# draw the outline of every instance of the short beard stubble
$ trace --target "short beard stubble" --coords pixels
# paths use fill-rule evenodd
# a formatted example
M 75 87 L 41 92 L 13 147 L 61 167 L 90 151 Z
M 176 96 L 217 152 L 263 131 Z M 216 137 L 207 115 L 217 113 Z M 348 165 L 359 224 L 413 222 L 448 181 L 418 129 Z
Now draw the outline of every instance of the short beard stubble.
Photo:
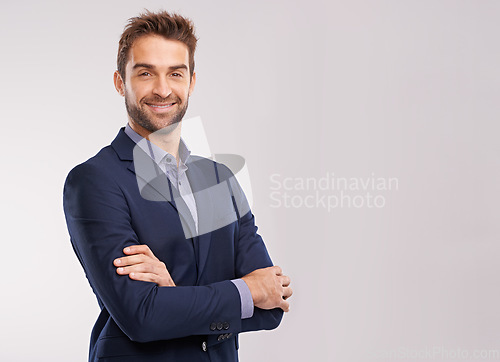
M 171 116 L 172 118 L 170 122 L 166 125 L 162 127 L 156 126 L 148 116 L 145 111 L 138 106 L 132 105 L 128 102 L 127 94 L 125 94 L 125 104 L 127 112 L 129 116 L 132 120 L 143 128 L 152 133 L 162 130 L 164 130 L 160 133 L 168 134 L 177 128 L 177 127 L 182 120 L 187 110 L 189 97 L 186 98 L 186 102 L 184 107 L 180 108 L 176 113 Z M 146 101 L 157 103 L 170 103 L 173 101 L 158 97 L 154 97 L 153 99 L 149 99 Z M 177 104 L 181 104 L 180 99 L 177 97 L 173 100 Z

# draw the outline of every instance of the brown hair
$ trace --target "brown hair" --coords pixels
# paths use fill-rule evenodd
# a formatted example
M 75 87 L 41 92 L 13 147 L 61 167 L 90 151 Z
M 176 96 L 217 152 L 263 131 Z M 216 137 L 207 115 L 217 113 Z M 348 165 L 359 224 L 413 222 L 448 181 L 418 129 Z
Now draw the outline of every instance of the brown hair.
M 130 18 L 120 38 L 117 59 L 117 65 L 118 71 L 123 79 L 125 79 L 125 69 L 129 55 L 129 51 L 136 39 L 142 36 L 150 34 L 154 34 L 162 36 L 168 39 L 181 41 L 188 47 L 190 75 L 192 77 L 195 64 L 194 57 L 197 41 L 194 30 L 194 25 L 191 20 L 175 13 L 170 14 L 166 11 L 162 11 L 154 13 L 147 10 L 137 17 Z

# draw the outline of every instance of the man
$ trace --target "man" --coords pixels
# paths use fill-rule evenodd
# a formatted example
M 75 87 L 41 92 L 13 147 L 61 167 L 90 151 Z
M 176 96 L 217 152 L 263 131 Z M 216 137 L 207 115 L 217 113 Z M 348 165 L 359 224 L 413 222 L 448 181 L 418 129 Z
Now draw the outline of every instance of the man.
M 282 274 L 280 267 L 273 266 L 240 187 L 229 169 L 223 165 L 204 158 L 193 156 L 180 136 L 182 120 L 195 85 L 194 58 L 196 39 L 192 23 L 181 16 L 165 12 L 153 13 L 148 12 L 130 20 L 119 42 L 118 69 L 113 76 L 116 89 L 124 97 L 129 118 L 127 126 L 121 129 L 114 141 L 89 160 L 73 169 L 69 174 L 64 187 L 64 209 L 73 247 L 97 298 L 101 311 L 92 332 L 89 357 L 91 361 L 237 361 L 238 332 L 277 328 L 284 312 L 289 310 L 290 278 Z

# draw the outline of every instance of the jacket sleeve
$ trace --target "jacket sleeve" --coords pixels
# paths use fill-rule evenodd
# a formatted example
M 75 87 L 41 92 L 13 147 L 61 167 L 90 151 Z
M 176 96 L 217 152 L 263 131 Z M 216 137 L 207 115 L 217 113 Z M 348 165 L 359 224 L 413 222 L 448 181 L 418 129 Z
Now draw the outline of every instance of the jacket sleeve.
M 140 243 L 133 229 L 129 209 L 124 194 L 108 170 L 93 164 L 85 163 L 73 169 L 68 176 L 65 184 L 63 200 L 64 210 L 72 244 L 90 283 L 100 302 L 104 306 L 121 329 L 132 341 L 142 342 L 178 338 L 191 335 L 203 335 L 220 334 L 219 330 L 211 331 L 211 323 L 226 322 L 229 327 L 225 333 L 238 333 L 242 331 L 241 304 L 237 287 L 229 280 L 218 282 L 204 286 L 159 287 L 153 283 L 138 281 L 117 274 L 113 264 L 114 259 L 123 255 L 123 247 Z
M 255 219 L 244 193 L 241 187 L 233 174 L 228 167 L 222 164 L 218 164 L 221 180 L 228 182 L 235 207 L 239 214 L 238 223 L 238 235 L 235 247 L 236 253 L 235 267 L 236 271 L 236 277 L 240 278 L 252 272 L 257 269 L 273 266 L 272 261 L 262 238 L 257 232 L 258 228 L 255 224 Z M 278 327 L 282 319 L 283 315 L 282 309 L 278 308 L 270 310 L 265 310 L 255 307 L 253 317 L 242 320 L 242 331 L 270 330 Z

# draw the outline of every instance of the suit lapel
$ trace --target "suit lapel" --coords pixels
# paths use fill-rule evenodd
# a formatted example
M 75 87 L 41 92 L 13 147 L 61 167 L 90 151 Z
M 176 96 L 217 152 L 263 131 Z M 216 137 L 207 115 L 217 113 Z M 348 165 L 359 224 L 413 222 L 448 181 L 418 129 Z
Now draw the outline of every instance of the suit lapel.
M 150 201 L 163 202 L 167 202 L 179 215 L 186 239 L 193 237 L 196 233 L 192 216 L 187 206 L 176 188 L 171 186 L 167 177 L 150 156 L 147 154 L 128 137 L 122 128 L 117 136 L 111 145 L 115 150 L 121 160 L 129 162 L 128 169 L 135 174 L 140 193 L 143 198 Z
M 135 174 L 141 196 L 149 201 L 165 201 L 176 210 L 180 218 L 186 239 L 192 238 L 196 254 L 198 255 L 198 282 L 206 264 L 211 241 L 211 233 L 214 229 L 213 224 L 213 198 L 209 189 L 217 183 L 214 168 L 212 162 L 198 157 L 191 157 L 187 164 L 188 168 L 186 173 L 195 199 L 198 217 L 198 232 L 197 234 L 192 214 L 176 188 L 171 186 L 167 177 L 150 157 L 126 135 L 123 127 L 111 145 L 115 150 L 121 160 L 129 162 L 128 169 Z
M 206 160 L 198 159 L 187 163 L 188 168 L 186 174 L 190 184 L 196 204 L 198 223 L 198 237 L 194 239 L 195 247 L 198 252 L 198 282 L 205 267 L 211 242 L 212 220 L 212 216 L 213 202 L 211 193 L 209 192 L 209 188 L 213 183 L 215 179 L 215 174 L 213 178 L 209 171 L 203 169 L 201 163 L 206 163 Z

